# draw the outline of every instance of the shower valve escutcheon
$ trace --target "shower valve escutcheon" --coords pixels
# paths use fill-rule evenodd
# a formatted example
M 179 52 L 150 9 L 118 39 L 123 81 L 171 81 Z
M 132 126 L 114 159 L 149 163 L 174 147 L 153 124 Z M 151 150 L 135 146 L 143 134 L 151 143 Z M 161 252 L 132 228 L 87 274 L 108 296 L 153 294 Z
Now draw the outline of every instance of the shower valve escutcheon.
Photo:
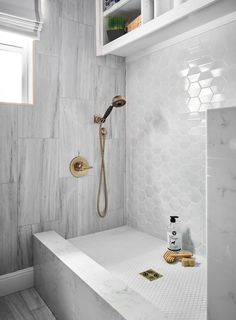
M 75 177 L 81 177 L 87 174 L 89 169 L 92 169 L 93 167 L 89 165 L 88 161 L 83 157 L 82 156 L 78 156 L 74 158 L 73 158 L 70 164 L 70 169 L 69 167 L 71 174 Z

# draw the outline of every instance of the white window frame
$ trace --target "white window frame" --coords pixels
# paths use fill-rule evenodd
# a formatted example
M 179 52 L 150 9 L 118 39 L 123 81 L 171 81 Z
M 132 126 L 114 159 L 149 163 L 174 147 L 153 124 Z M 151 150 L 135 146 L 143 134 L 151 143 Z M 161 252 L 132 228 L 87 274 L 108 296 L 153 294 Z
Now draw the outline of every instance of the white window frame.
M 27 104 L 33 105 L 33 40 L 31 39 L 22 38 L 16 39 L 12 38 L 6 39 L 0 39 L 0 50 L 4 50 L 10 52 L 19 52 L 22 56 L 22 76 L 21 74 L 22 80 L 22 101 L 17 102 L 7 101 L 1 101 L 0 99 L 0 104 Z

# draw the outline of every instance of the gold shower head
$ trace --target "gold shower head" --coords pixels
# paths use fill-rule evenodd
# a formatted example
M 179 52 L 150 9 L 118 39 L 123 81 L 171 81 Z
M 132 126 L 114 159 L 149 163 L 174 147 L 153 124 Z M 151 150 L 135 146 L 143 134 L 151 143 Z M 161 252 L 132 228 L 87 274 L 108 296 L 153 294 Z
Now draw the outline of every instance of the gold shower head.
M 118 96 L 114 96 L 112 100 L 112 106 L 115 107 L 123 107 L 126 103 L 126 102 L 125 98 L 119 95 Z

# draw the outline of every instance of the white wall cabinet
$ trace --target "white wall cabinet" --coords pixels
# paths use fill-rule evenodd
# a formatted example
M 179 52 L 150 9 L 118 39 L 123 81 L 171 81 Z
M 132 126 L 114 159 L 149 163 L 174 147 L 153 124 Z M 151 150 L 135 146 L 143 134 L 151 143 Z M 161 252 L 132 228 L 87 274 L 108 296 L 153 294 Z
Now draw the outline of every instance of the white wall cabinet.
M 113 54 L 125 57 L 134 55 L 153 46 L 166 44 L 182 39 L 184 34 L 188 33 L 189 37 L 203 32 L 236 19 L 236 0 L 121 0 L 105 11 L 103 8 L 103 0 L 96 0 L 96 13 L 97 55 L 102 55 Z M 129 22 L 139 15 L 141 15 L 142 24 L 136 29 L 110 42 L 107 37 L 107 22 L 109 16 L 124 16 Z

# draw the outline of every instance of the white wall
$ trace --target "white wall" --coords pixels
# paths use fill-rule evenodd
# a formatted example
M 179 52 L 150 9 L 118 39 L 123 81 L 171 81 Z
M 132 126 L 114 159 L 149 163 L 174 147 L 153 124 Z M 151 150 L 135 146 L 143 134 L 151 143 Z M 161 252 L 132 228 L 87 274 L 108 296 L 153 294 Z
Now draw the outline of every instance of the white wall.
M 143 57 L 136 61 L 130 62 L 127 66 L 127 95 L 128 100 L 127 113 L 127 164 L 126 187 L 126 217 L 128 224 L 165 239 L 169 215 L 179 215 L 184 236 L 184 247 L 204 254 L 206 245 L 205 170 L 206 130 L 204 110 L 230 106 L 236 102 L 235 84 L 236 80 L 236 57 L 235 34 L 236 23 L 232 23 L 214 30 Z

